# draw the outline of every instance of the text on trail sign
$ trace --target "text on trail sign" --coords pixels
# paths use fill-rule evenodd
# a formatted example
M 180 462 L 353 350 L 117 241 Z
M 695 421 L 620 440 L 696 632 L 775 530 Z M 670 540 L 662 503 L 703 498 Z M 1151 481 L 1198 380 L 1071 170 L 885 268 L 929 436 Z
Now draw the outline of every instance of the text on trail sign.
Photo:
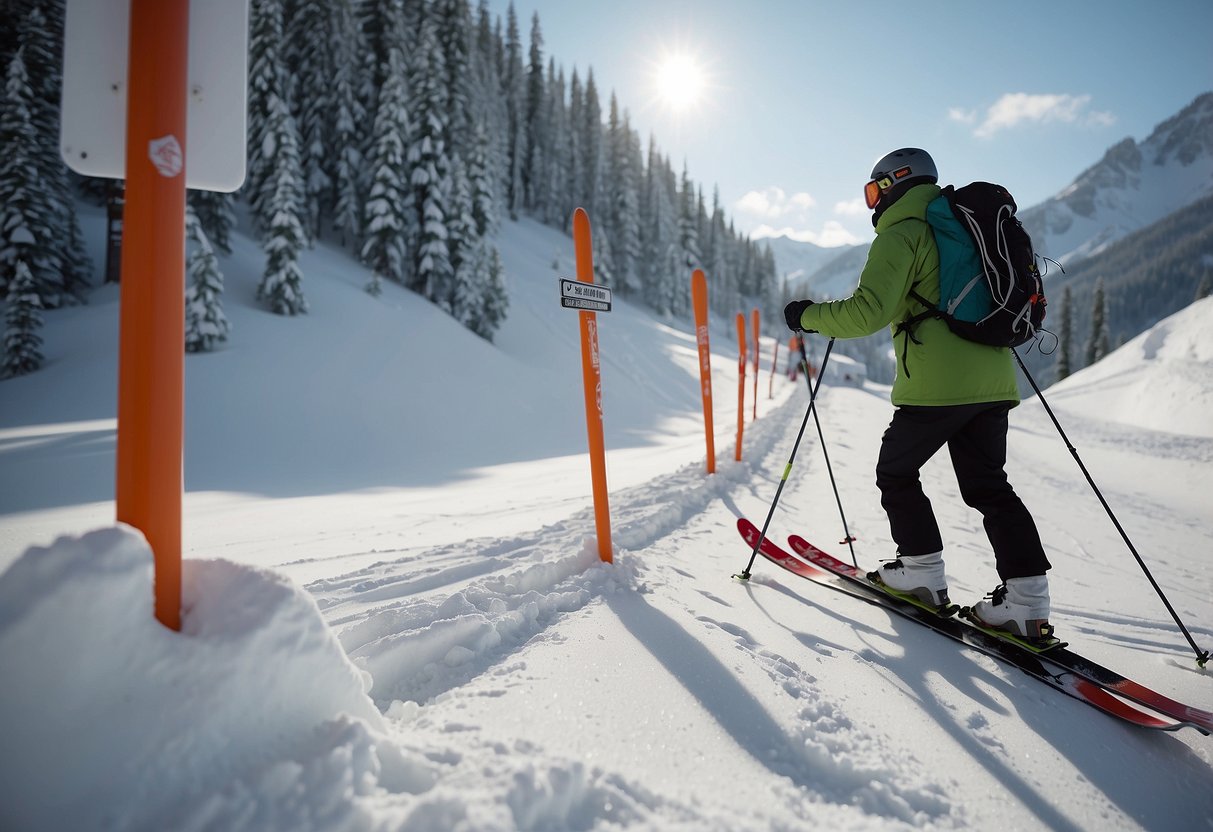
M 560 278 L 561 294 L 561 303 L 563 307 L 592 311 L 610 312 L 612 299 L 611 289 L 605 287 L 573 280 Z

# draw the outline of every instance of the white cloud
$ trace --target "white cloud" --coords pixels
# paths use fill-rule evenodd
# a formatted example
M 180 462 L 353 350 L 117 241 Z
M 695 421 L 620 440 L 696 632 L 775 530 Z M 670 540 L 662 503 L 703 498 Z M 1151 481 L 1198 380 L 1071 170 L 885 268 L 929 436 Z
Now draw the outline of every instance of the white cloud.
M 832 247 L 857 244 L 864 241 L 836 221 L 830 220 L 823 225 L 820 231 L 790 226 L 776 227 L 766 224 L 759 225 L 749 233 L 752 239 L 759 239 L 785 236 L 795 241 L 812 243 L 824 247 Z
M 976 122 L 978 113 L 974 110 L 967 110 L 957 107 L 953 107 L 948 109 L 948 119 L 964 124 L 972 124 Z
M 1041 124 L 1055 122 L 1093 126 L 1108 126 L 1115 122 L 1115 115 L 1105 111 L 1094 111 L 1089 109 L 1091 95 L 1006 93 L 987 110 L 984 118 L 974 131 L 974 135 L 983 138 L 988 138 L 1003 130 L 1013 128 L 1027 122 Z M 965 124 L 977 123 L 977 112 L 954 107 L 948 110 L 948 119 Z
M 783 189 L 772 185 L 760 191 L 749 191 L 734 206 L 735 211 L 766 220 L 776 220 L 790 216 L 797 216 L 816 206 L 816 200 L 807 192 L 799 192 L 789 195 Z
M 831 247 L 862 242 L 860 238 L 846 228 L 842 222 L 832 219 L 822 221 L 817 200 L 807 192 L 788 193 L 776 185 L 762 189 L 750 191 L 734 204 L 733 208 L 741 228 L 749 229 L 747 233 L 754 239 L 784 236 L 800 242 L 809 242 L 820 246 Z M 841 202 L 834 205 L 833 214 L 842 217 L 862 216 L 867 210 L 860 197 L 852 202 Z
M 862 197 L 857 197 L 851 200 L 837 202 L 834 207 L 833 213 L 837 215 L 850 217 L 863 216 L 867 215 L 870 211 Z

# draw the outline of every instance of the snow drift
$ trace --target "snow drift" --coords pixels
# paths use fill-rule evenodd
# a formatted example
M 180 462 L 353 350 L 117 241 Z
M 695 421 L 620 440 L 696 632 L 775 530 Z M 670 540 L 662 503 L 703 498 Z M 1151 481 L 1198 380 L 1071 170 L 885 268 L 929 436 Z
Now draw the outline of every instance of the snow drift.
M 0 747 L 0 769 L 5 772 L 0 812 L 8 829 L 172 828 L 184 820 L 200 821 L 216 811 L 213 794 L 228 793 L 222 814 L 236 817 L 266 802 L 285 802 L 319 811 L 326 803 L 339 814 L 346 789 L 365 789 L 379 780 L 385 765 L 375 743 L 384 721 L 363 690 L 370 682 L 346 657 L 312 599 L 278 574 L 224 561 L 185 561 L 182 632 L 174 634 L 152 617 L 152 555 L 141 533 L 122 525 L 28 550 L 0 579 L 0 664 L 4 669 L 0 711 L 25 718 L 5 720 L 5 741 Z M 425 766 L 396 756 L 388 762 L 403 784 L 430 785 Z

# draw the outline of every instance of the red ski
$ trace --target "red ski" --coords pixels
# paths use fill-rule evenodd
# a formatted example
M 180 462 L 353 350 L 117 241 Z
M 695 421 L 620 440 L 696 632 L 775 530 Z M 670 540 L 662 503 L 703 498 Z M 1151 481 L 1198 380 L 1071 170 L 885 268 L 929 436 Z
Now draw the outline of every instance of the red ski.
M 1040 654 L 989 634 L 961 620 L 932 613 L 907 601 L 892 596 L 871 584 L 861 571 L 836 559 L 799 537 L 792 537 L 794 548 L 803 548 L 798 557 L 768 539 L 763 540 L 759 550 L 764 557 L 790 572 L 915 621 L 971 648 L 1015 666 L 1027 674 L 1071 697 L 1127 722 L 1144 728 L 1169 731 L 1191 726 L 1205 735 L 1210 733 L 1207 715 L 1197 709 L 1177 710 L 1173 714 L 1105 683 L 1096 674 L 1088 675 L 1079 670 L 1050 660 L 1054 651 Z M 751 548 L 758 542 L 760 530 L 746 518 L 739 518 L 738 529 Z M 1165 707 L 1170 700 L 1158 694 L 1157 704 Z M 1088 667 L 1099 668 L 1091 662 Z
M 1213 713 L 1181 703 L 1124 676 L 1064 647 L 1058 647 L 1036 654 L 1050 665 L 1072 672 L 1109 691 L 1181 722 L 1189 724 L 1207 735 L 1213 732 Z M 836 559 L 814 546 L 797 534 L 788 538 L 793 552 L 836 574 L 843 574 L 852 579 L 867 582 L 866 577 L 855 568 Z

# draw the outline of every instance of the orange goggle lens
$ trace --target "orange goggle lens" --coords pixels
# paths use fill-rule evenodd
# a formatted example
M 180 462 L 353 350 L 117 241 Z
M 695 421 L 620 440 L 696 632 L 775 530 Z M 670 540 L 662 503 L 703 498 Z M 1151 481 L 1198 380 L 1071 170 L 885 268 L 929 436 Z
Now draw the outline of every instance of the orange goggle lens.
M 864 192 L 865 200 L 868 208 L 873 209 L 878 203 L 883 192 L 893 185 L 893 181 L 889 177 L 885 176 L 878 179 L 871 180 L 865 185 Z
M 866 204 L 869 209 L 873 209 L 879 201 L 881 193 L 879 186 L 875 180 L 867 182 L 864 188 L 864 195 Z

